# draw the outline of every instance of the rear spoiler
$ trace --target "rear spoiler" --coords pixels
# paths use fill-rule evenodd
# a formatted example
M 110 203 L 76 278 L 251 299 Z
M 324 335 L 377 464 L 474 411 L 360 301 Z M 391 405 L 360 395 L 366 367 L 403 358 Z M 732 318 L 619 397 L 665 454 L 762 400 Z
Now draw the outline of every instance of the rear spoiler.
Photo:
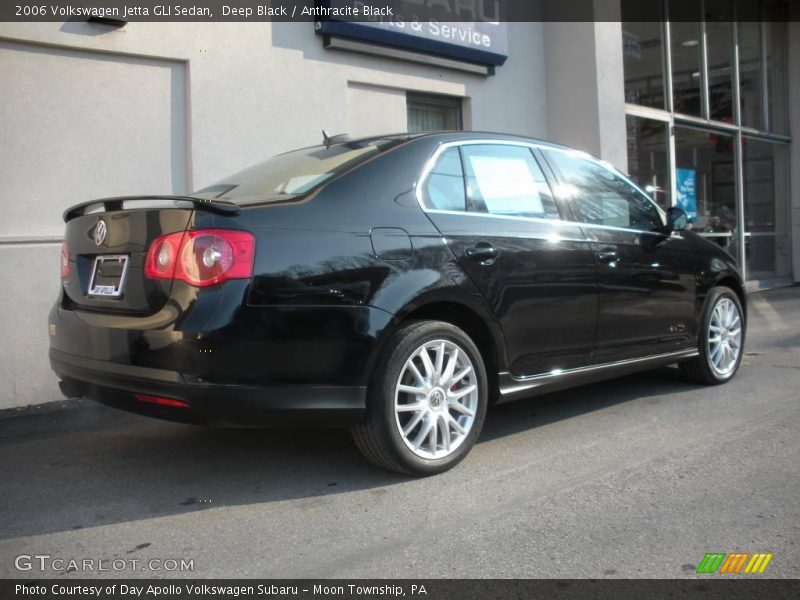
M 190 196 L 168 195 L 158 196 L 131 196 L 117 197 L 93 200 L 75 205 L 67 209 L 62 215 L 65 222 L 87 213 L 89 208 L 101 207 L 105 212 L 123 210 L 125 202 L 146 201 L 160 201 L 176 203 L 184 202 L 191 203 L 196 209 L 225 214 L 237 214 L 241 211 L 241 207 L 233 202 L 211 198 L 203 198 Z

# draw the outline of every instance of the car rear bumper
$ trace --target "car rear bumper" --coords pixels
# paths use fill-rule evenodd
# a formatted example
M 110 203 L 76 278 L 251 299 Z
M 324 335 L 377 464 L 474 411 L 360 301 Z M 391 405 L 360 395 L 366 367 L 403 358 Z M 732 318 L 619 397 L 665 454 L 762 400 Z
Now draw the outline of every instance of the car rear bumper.
M 276 385 L 264 386 L 202 383 L 188 380 L 179 372 L 98 360 L 71 354 L 52 348 L 49 355 L 52 369 L 62 381 L 62 391 L 69 396 L 82 396 L 122 409 L 159 418 L 190 423 L 211 423 L 261 427 L 270 426 L 294 426 L 298 425 L 344 427 L 354 424 L 362 417 L 365 408 L 366 386 L 294 385 Z M 169 406 L 139 399 L 142 395 L 151 397 L 178 401 L 177 405 Z

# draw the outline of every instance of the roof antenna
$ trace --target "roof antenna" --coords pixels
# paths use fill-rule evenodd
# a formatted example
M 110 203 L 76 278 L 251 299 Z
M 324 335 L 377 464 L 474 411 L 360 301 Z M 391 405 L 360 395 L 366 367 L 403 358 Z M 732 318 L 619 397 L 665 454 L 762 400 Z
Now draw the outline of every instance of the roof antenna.
M 351 138 L 348 134 L 338 134 L 331 136 L 324 129 L 322 130 L 323 140 L 323 144 L 328 148 L 333 144 L 345 142 Z

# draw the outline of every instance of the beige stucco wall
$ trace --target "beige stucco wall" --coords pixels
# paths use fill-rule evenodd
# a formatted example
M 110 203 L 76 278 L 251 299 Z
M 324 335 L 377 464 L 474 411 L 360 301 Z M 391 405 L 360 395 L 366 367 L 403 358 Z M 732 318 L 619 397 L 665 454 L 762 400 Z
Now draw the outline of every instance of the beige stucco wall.
M 546 54 L 546 92 L 548 111 L 548 131 L 552 139 L 569 146 L 580 148 L 604 159 L 627 173 L 627 152 L 621 22 L 550 22 L 543 25 Z M 606 4 L 608 0 L 596 0 L 600 4 Z

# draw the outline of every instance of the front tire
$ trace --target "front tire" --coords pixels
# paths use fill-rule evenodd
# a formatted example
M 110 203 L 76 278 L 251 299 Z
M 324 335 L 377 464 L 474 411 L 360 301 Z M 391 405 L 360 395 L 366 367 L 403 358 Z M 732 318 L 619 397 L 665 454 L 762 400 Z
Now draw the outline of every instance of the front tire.
M 485 418 L 488 396 L 487 376 L 480 352 L 470 338 L 460 329 L 448 323 L 436 321 L 414 321 L 400 328 L 386 344 L 387 352 L 378 361 L 368 389 L 365 419 L 353 429 L 353 438 L 361 451 L 372 463 L 391 471 L 418 476 L 438 474 L 452 468 L 462 460 L 474 445 L 481 431 Z
M 727 382 L 734 376 L 742 360 L 745 335 L 744 312 L 738 296 L 728 287 L 715 287 L 710 290 L 703 312 L 700 330 L 698 334 L 698 356 L 680 364 L 681 373 L 687 380 L 708 385 L 714 385 Z

